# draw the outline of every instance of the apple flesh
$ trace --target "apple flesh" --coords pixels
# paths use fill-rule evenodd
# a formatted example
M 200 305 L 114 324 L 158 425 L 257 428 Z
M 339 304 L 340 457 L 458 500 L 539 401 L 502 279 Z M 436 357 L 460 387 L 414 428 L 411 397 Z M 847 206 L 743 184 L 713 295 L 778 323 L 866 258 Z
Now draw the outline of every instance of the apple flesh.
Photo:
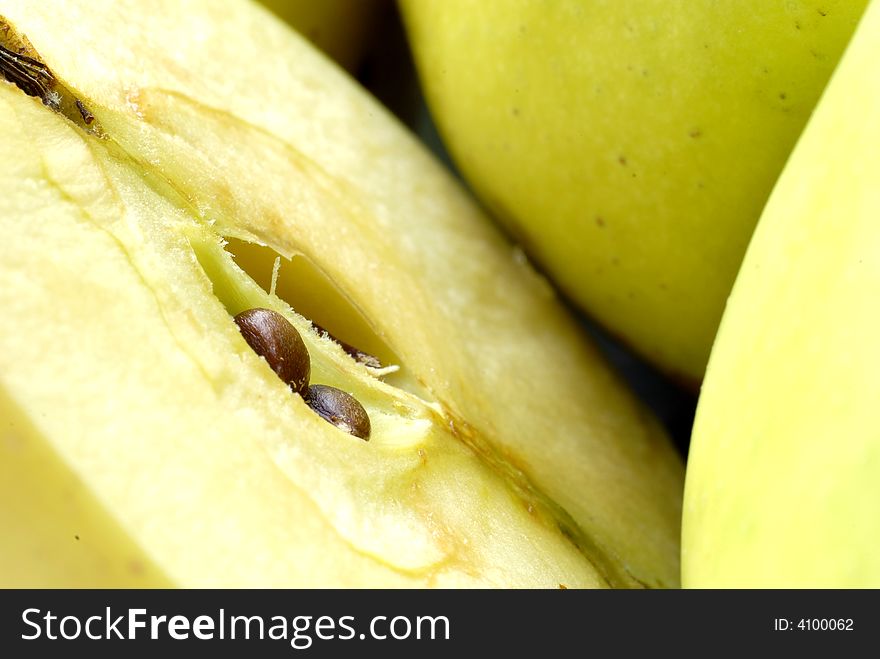
M 545 283 L 493 228 L 456 184 L 387 113 L 302 40 L 251 3 L 109 2 L 0 2 L 8 47 L 25 48 L 52 72 L 65 116 L 10 83 L 0 84 L 0 230 L 9 249 L 0 265 L 0 303 L 8 320 L 0 331 L 1 462 L 21 474 L 2 507 L 5 532 L 18 540 L 0 546 L 3 582 L 22 585 L 343 586 L 675 586 L 678 581 L 678 536 L 683 467 L 655 421 L 638 406 L 583 338 Z M 232 317 L 256 306 L 283 314 L 300 333 L 311 356 L 311 382 L 344 389 L 364 405 L 373 426 L 369 443 L 348 435 L 314 413 L 245 343 Z M 335 319 L 329 330 L 360 348 L 371 342 L 386 369 L 375 369 L 355 360 L 296 309 L 300 299 Z M 82 518 L 96 532 L 70 534 Z M 307 288 L 288 300 L 279 292 Z M 272 282 L 255 281 L 274 269 Z

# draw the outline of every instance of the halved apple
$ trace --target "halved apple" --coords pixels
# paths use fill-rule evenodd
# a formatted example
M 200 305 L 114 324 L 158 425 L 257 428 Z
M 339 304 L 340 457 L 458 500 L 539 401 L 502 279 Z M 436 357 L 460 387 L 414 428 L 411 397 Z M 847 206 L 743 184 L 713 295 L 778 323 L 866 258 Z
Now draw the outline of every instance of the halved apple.
M 25 585 L 339 586 L 675 586 L 678 580 L 678 538 L 682 465 L 658 426 L 625 391 L 519 251 L 507 244 L 458 186 L 382 108 L 284 25 L 247 2 L 32 2 L 0 1 L 6 78 L 15 64 L 41 84 L 0 83 L 0 229 L 5 247 L 0 265 L 0 407 L 2 583 Z M 297 328 L 311 355 L 311 383 L 335 386 L 355 396 L 371 417 L 370 442 L 350 436 L 315 414 L 244 341 L 232 316 L 254 306 L 276 310 Z M 311 321 L 376 357 L 381 364 L 359 362 Z

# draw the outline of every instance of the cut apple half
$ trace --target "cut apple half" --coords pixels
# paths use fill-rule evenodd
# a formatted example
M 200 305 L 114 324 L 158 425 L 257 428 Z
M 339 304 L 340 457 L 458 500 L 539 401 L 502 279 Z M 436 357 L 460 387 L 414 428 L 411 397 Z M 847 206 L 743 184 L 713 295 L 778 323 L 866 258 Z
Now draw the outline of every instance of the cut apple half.
M 0 582 L 21 585 L 341 586 L 676 586 L 678 579 L 678 535 L 683 465 L 656 423 L 625 391 L 541 279 L 502 238 L 459 187 L 384 110 L 295 34 L 252 3 L 79 1 L 37 3 L 1 1 L 3 46 L 49 76 L 63 104 L 48 103 L 41 87 L 7 78 L 0 86 L 0 226 L 6 247 L 0 269 L 0 300 L 8 320 L 0 331 L 0 457 L 20 495 L 6 497 L 1 514 L 16 542 L 0 544 Z M 248 308 L 272 308 L 295 326 L 311 354 L 311 382 L 336 387 L 356 397 L 373 425 L 369 443 L 345 433 L 314 412 L 246 342 L 232 317 Z M 382 366 L 368 365 L 344 349 L 344 342 L 376 357 Z

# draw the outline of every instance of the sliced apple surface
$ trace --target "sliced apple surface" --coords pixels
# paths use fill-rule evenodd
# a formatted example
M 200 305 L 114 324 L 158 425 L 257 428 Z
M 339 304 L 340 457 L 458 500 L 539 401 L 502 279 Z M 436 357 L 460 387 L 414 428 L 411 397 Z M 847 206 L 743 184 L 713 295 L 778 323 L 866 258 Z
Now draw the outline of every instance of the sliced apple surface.
M 10 321 L 0 334 L 0 381 L 5 461 L 52 456 L 44 472 L 61 470 L 102 533 L 89 541 L 95 552 L 119 546 L 118 570 L 103 576 L 68 571 L 65 583 L 114 585 L 136 581 L 182 585 L 343 585 L 676 586 L 682 464 L 655 422 L 630 397 L 520 254 L 500 237 L 453 181 L 383 109 L 288 28 L 250 4 L 95 2 L 34 3 L 0 2 L 5 48 L 46 68 L 43 89 L 0 84 L 2 146 L 0 218 L 7 248 L 0 271 L 0 295 Z M 310 410 L 247 345 L 231 317 L 254 306 L 275 309 L 298 329 L 311 355 L 311 381 L 351 393 L 369 413 L 372 429 L 369 443 L 343 433 Z M 86 548 L 61 524 L 58 537 L 45 530 L 46 520 L 63 519 L 62 492 L 27 515 L 21 512 L 36 498 L 7 499 L 19 543 L 15 572 L 2 579 L 53 585 L 44 561 Z M 359 362 L 311 321 L 379 358 L 379 368 Z M 21 486 L 41 489 L 39 464 Z

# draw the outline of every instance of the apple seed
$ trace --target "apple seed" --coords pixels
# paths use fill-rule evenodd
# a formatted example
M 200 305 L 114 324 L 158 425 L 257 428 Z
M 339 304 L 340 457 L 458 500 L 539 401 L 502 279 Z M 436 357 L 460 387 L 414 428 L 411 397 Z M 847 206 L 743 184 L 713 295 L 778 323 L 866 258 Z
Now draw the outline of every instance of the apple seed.
M 369 440 L 371 429 L 370 419 L 366 411 L 359 401 L 349 394 L 337 388 L 325 385 L 313 385 L 308 387 L 308 392 L 305 398 L 306 402 L 318 415 L 338 428 L 350 434 L 365 440 Z
M 239 313 L 234 319 L 247 343 L 256 353 L 264 358 L 275 373 L 297 393 L 306 397 L 310 373 L 310 359 L 308 351 L 299 333 L 282 315 L 272 310 L 261 308 L 255 308 Z

